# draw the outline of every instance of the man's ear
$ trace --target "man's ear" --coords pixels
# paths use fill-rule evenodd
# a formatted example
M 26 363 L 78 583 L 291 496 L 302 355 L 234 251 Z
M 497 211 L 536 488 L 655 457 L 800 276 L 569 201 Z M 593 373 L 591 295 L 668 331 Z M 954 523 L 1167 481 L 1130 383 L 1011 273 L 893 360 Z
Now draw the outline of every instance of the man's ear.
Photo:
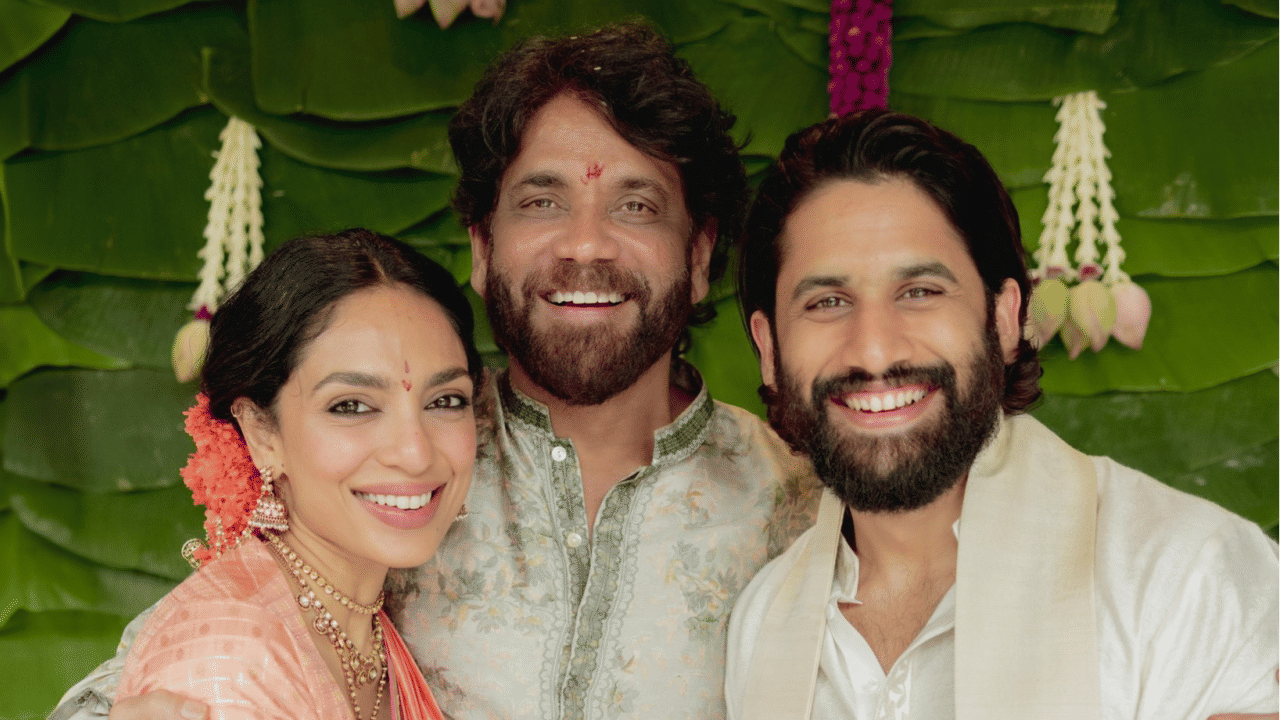
M 470 283 L 472 287 L 482 298 L 486 297 L 485 291 L 488 267 L 490 238 L 485 237 L 485 233 L 480 225 L 472 225 L 468 230 L 471 248 L 471 270 Z
M 1017 356 L 1017 348 L 1023 335 L 1019 317 L 1022 301 L 1021 291 L 1017 281 L 1012 278 L 1006 278 L 1000 293 L 996 298 L 993 309 L 997 331 L 1005 364 L 1012 364 Z
M 233 402 L 231 410 L 241 430 L 254 465 L 258 468 L 272 468 L 278 471 L 284 466 L 277 427 L 267 412 L 245 397 L 239 397 Z
M 757 310 L 752 313 L 749 322 L 751 334 L 760 355 L 760 368 L 762 380 L 766 386 L 776 389 L 773 335 L 771 331 L 770 323 L 762 310 Z
M 718 229 L 718 222 L 714 218 L 707 221 L 702 229 L 691 239 L 690 256 L 691 301 L 694 305 L 700 302 L 707 296 L 709 290 L 709 268 L 712 254 L 716 240 Z

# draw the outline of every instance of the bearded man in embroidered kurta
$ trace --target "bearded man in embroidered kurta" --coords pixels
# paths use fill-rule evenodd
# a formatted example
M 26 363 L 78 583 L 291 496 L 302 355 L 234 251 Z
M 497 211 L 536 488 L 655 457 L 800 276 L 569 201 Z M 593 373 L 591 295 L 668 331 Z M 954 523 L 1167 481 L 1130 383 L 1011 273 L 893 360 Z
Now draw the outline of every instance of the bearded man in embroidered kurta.
M 805 718 L 842 719 L 918 718 L 1202 719 L 1216 712 L 1274 712 L 1277 707 L 1277 547 L 1255 524 L 1104 458 L 1081 455 L 1023 411 L 1038 397 L 1039 366 L 1023 335 L 1030 290 L 1015 211 L 994 173 L 975 148 L 921 120 L 882 110 L 828 121 L 793 135 L 748 218 L 740 292 L 760 356 L 771 423 L 792 446 L 808 454 L 827 489 L 816 526 L 757 575 L 734 608 L 729 638 L 726 692 L 730 718 Z

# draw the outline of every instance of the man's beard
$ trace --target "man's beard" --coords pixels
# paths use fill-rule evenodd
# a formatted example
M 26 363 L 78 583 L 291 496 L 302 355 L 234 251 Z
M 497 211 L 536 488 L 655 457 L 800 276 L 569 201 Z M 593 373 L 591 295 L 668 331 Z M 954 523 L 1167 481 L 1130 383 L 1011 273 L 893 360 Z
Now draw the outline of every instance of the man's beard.
M 490 264 L 485 305 L 496 343 L 508 353 L 537 385 L 571 406 L 599 405 L 631 386 L 666 353 L 673 349 L 685 328 L 692 311 L 690 278 L 688 266 L 665 294 L 655 299 L 647 279 L 609 264 L 586 264 L 560 261 L 548 272 L 538 272 L 526 278 L 520 290 L 519 303 L 513 293 L 513 284 Z M 589 288 L 598 292 L 618 292 L 635 304 L 639 312 L 635 326 L 628 332 L 602 323 L 578 326 L 561 325 L 535 330 L 531 316 L 542 293 L 551 288 Z
M 834 425 L 827 410 L 829 398 L 864 389 L 875 377 L 857 368 L 839 378 L 815 378 L 810 401 L 804 401 L 799 383 L 785 373 L 775 360 L 775 376 L 779 378 L 779 388 L 769 401 L 768 417 L 772 426 L 793 448 L 809 456 L 820 479 L 852 509 L 863 512 L 906 512 L 926 506 L 954 486 L 964 476 L 996 427 L 1004 383 L 1004 366 L 997 332 L 989 314 L 983 349 L 969 361 L 969 383 L 962 398 L 957 395 L 955 367 L 948 363 L 925 367 L 894 366 L 879 378 L 895 386 L 920 383 L 939 388 L 945 403 L 942 416 L 900 435 L 874 436 Z

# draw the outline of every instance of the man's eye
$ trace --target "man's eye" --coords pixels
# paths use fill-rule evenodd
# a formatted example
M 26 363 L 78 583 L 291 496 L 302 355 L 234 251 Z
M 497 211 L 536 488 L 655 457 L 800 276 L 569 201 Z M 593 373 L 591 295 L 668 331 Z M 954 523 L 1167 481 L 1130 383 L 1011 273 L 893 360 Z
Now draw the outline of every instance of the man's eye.
M 920 299 L 930 297 L 941 293 L 933 289 L 921 287 L 914 288 L 910 288 L 903 293 L 903 297 L 909 299 Z
M 844 299 L 832 296 L 821 298 L 809 306 L 814 309 L 827 308 L 833 308 L 838 307 L 844 304 Z
M 653 208 L 644 202 L 636 201 L 629 201 L 622 204 L 621 208 L 624 212 L 635 213 L 656 212 Z
M 464 408 L 470 405 L 470 399 L 464 395 L 458 394 L 452 394 L 439 397 L 428 405 L 429 408 L 446 409 L 459 409 Z
M 525 203 L 524 208 L 544 210 L 555 207 L 555 202 L 548 198 L 536 198 Z
M 341 415 L 350 415 L 363 414 L 372 411 L 372 408 L 363 402 L 355 399 L 341 400 L 329 407 L 329 413 Z

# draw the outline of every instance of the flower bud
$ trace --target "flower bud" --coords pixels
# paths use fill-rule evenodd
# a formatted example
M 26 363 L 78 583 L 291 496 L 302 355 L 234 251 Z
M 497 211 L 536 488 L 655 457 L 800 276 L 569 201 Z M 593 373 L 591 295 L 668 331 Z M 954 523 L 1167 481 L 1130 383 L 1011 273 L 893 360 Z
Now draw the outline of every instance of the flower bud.
M 1151 301 L 1145 290 L 1133 282 L 1125 280 L 1114 285 L 1110 288 L 1116 304 L 1116 321 L 1112 333 L 1118 341 L 1135 350 L 1141 349 L 1152 311 Z
M 1090 345 L 1095 352 L 1100 351 L 1105 345 L 1116 322 L 1116 303 L 1109 290 L 1098 281 L 1080 282 L 1068 292 L 1068 311 L 1072 321 L 1088 340 Z
M 1068 352 L 1069 359 L 1074 360 L 1080 355 L 1084 348 L 1088 346 L 1088 340 L 1085 334 L 1076 324 L 1073 318 L 1068 317 L 1062 325 L 1060 333 L 1061 337 Z
M 180 329 L 176 335 L 172 350 L 171 356 L 176 378 L 181 383 L 189 382 L 198 376 L 202 367 L 210 339 L 210 321 L 206 318 L 198 318 L 189 322 Z
M 1032 293 L 1028 316 L 1030 331 L 1027 339 L 1037 348 L 1041 347 L 1051 339 L 1058 331 L 1066 317 L 1068 300 L 1068 290 L 1062 279 L 1055 278 L 1045 280 L 1038 284 Z
M 500 18 L 505 8 L 506 0 L 470 0 L 469 4 L 473 14 L 479 18 L 489 18 L 496 19 Z

